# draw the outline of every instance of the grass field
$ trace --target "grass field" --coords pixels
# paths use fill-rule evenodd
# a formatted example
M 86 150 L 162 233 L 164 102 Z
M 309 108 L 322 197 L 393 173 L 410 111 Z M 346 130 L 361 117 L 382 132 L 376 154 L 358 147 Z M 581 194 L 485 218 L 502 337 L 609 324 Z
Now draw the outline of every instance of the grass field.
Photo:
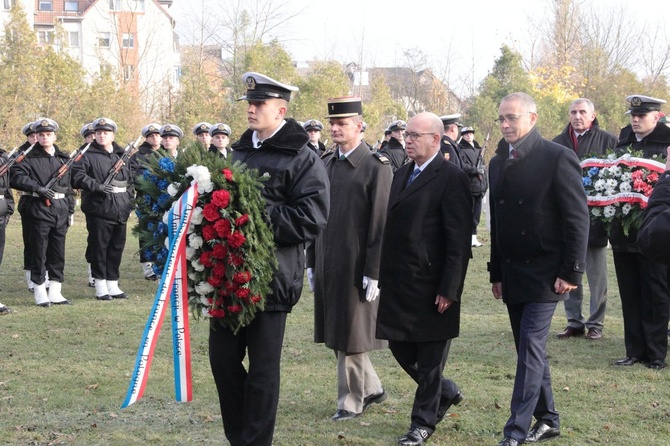
M 144 280 L 138 263 L 137 240 L 129 234 L 122 269 L 121 288 L 130 296 L 126 301 L 96 302 L 93 289 L 87 287 L 84 253 L 86 235 L 83 216 L 78 213 L 68 235 L 66 277 L 62 292 L 74 305 L 47 308 L 36 307 L 23 279 L 20 219 L 13 216 L 7 231 L 7 244 L 0 274 L 0 301 L 15 311 L 0 318 L 0 445 L 226 445 L 214 386 L 207 357 L 207 322 L 192 322 L 194 399 L 189 403 L 175 403 L 169 325 L 164 325 L 144 398 L 130 408 L 120 411 L 141 336 L 153 299 L 156 283 Z M 556 403 L 561 416 L 561 437 L 546 444 L 557 446 L 596 445 L 670 445 L 670 385 L 668 371 L 652 371 L 639 364 L 629 368 L 612 368 L 611 361 L 624 355 L 621 309 L 610 255 L 610 293 L 603 340 L 597 341 L 582 339 L 557 340 L 554 334 L 566 326 L 562 303 L 555 314 L 549 348 Z M 336 408 L 336 363 L 332 352 L 313 341 L 313 297 L 307 288 L 288 321 L 282 364 L 282 387 L 274 445 L 393 445 L 407 429 L 415 385 L 394 362 L 388 350 L 370 354 L 390 398 L 383 404 L 374 406 L 358 419 L 337 423 L 329 420 Z M 496 445 L 508 415 L 515 363 L 514 346 L 504 305 L 492 298 L 486 270 L 489 235 L 484 231 L 479 238 L 488 244 L 474 250 L 463 298 L 461 336 L 454 341 L 445 374 L 457 382 L 466 398 L 439 426 L 428 444 L 463 446 Z

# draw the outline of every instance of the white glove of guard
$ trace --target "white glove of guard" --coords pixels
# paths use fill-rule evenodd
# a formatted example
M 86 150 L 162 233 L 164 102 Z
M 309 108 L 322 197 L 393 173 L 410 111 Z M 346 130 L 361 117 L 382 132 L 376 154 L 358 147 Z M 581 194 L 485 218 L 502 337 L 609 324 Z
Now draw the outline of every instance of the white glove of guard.
M 307 268 L 307 272 L 308 284 L 309 287 L 312 292 L 314 291 L 314 269 L 312 268 Z
M 373 301 L 379 296 L 378 280 L 372 279 L 364 275 L 362 285 L 363 289 L 366 289 L 366 299 L 369 303 Z

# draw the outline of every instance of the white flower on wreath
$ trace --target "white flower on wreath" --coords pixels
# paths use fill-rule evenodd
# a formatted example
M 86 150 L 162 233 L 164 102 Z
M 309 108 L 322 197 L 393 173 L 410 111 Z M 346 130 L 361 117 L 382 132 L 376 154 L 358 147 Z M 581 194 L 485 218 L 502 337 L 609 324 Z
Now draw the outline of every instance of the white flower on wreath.
M 602 211 L 600 207 L 593 207 L 591 210 L 591 214 L 596 217 L 598 217 L 602 215 Z
M 171 210 L 169 210 L 165 212 L 162 219 L 162 222 L 167 225 L 169 222 L 169 217 Z
M 622 174 L 622 170 L 620 166 L 616 165 L 609 167 L 608 169 L 611 174 L 616 177 L 620 176 Z
M 632 209 L 632 205 L 630 203 L 626 203 L 622 206 L 621 210 L 623 215 L 627 215 Z
M 623 182 L 619 185 L 619 189 L 620 191 L 625 193 L 633 191 L 632 190 L 632 188 L 629 182 Z
M 164 245 L 169 251 L 170 247 L 170 238 L 168 237 L 166 237 L 164 241 Z
M 615 179 L 608 179 L 606 182 L 606 187 L 609 189 L 613 189 L 617 187 L 618 183 Z
M 205 296 L 210 293 L 214 292 L 214 287 L 208 283 L 203 281 L 203 282 L 198 283 L 195 287 L 195 292 L 201 296 Z
M 211 316 L 209 312 L 209 307 L 202 307 L 201 309 L 201 313 L 203 317 L 205 317 L 210 318 Z
M 616 159 L 616 155 L 613 153 L 611 153 L 607 155 L 607 159 L 609 160 L 613 160 Z
M 612 196 L 617 194 L 616 189 L 612 188 L 607 188 L 604 193 L 604 195 L 608 196 Z
M 610 205 L 606 206 L 605 206 L 603 210 L 604 217 L 608 218 L 613 217 L 614 217 L 616 213 L 616 209 L 614 206 Z
M 191 224 L 196 226 L 201 224 L 204 218 L 202 214 L 203 208 L 198 206 L 193 209 L 191 217 Z
M 202 247 L 203 243 L 203 238 L 198 235 L 194 233 L 188 236 L 189 243 L 189 247 L 193 248 L 194 249 L 198 249 Z
M 179 188 L 180 184 L 176 182 L 174 182 L 170 184 L 167 189 L 168 194 L 172 197 L 175 197 L 179 191 Z
M 207 297 L 201 296 L 199 299 L 200 304 L 204 305 L 205 306 L 210 306 L 209 299 Z
M 598 179 L 594 184 L 594 189 L 597 191 L 601 191 L 605 189 L 606 187 L 606 181 L 601 179 Z
M 192 271 L 188 273 L 188 277 L 192 282 L 196 282 L 197 281 L 199 276 L 196 272 Z
M 190 247 L 186 247 L 185 250 L 186 259 L 189 260 L 193 260 L 196 254 L 196 249 Z
M 211 175 L 209 170 L 207 167 L 200 165 L 193 165 L 187 168 L 187 176 L 193 177 L 196 182 L 197 186 L 198 192 L 202 194 L 204 193 L 208 193 L 213 191 L 214 185 L 211 180 Z
M 200 272 L 204 271 L 205 270 L 205 266 L 201 263 L 200 263 L 199 259 L 198 259 L 191 261 L 191 265 L 195 271 Z

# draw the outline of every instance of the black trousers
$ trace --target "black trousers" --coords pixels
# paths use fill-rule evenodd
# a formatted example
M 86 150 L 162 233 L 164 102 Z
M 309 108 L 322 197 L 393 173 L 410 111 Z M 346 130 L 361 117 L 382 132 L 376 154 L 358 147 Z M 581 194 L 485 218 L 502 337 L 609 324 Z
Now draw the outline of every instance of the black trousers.
M 210 326 L 209 347 L 210 364 L 218 393 L 225 434 L 231 446 L 268 446 L 272 444 L 280 386 L 280 363 L 287 313 L 283 312 L 259 312 L 249 325 L 239 330 L 236 335 L 229 329 L 218 325 L 213 321 Z M 244 368 L 243 361 L 248 353 L 248 370 Z
M 482 206 L 482 202 L 483 196 L 481 195 L 473 195 L 473 227 L 472 234 L 475 235 L 477 234 L 477 228 L 480 222 Z
M 644 361 L 659 360 L 665 360 L 667 352 L 668 340 L 667 330 L 670 313 L 670 292 L 668 284 L 668 266 L 653 261 L 639 253 L 613 252 L 614 262 L 621 300 L 624 325 L 624 337 L 626 352 L 626 356 L 638 358 Z
M 0 264 L 1 266 L 4 255 L 4 251 L 6 238 L 6 226 L 8 222 L 9 218 L 8 216 L 0 216 Z
M 113 222 L 108 220 L 87 216 L 88 240 L 87 255 L 91 265 L 92 278 L 104 280 L 118 280 L 120 276 L 120 265 L 126 241 L 126 223 Z
M 30 263 L 31 279 L 33 283 L 40 285 L 44 283 L 46 279 L 46 273 L 48 270 L 50 280 L 63 283 L 64 279 L 65 251 L 65 241 L 68 227 L 65 219 L 62 223 L 34 220 L 29 224 L 28 235 L 31 241 L 29 254 L 32 259 Z
M 22 235 L 24 248 L 23 253 L 23 269 L 25 270 L 32 271 L 31 263 L 32 259 L 31 249 L 30 242 L 30 226 L 32 222 L 30 218 L 26 218 L 25 219 L 23 215 L 21 220 L 22 228 Z
M 442 373 L 447 360 L 451 340 L 441 340 L 443 341 L 422 342 L 389 341 L 389 347 L 397 362 L 410 377 L 418 384 L 414 400 L 411 417 L 412 426 L 424 428 L 432 434 L 435 428 L 438 408 L 441 398 L 453 398 L 460 391 L 454 382 L 443 377 Z

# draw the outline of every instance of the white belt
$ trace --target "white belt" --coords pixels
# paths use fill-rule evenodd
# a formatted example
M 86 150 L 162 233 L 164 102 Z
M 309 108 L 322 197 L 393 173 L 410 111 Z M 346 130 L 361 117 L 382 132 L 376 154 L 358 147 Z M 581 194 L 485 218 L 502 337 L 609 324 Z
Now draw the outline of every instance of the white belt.
M 119 187 L 113 186 L 112 189 L 112 193 L 121 193 L 126 192 L 127 188 L 125 187 Z
M 61 193 L 54 193 L 54 196 L 50 199 L 63 199 L 67 196 L 65 194 Z M 21 195 L 27 195 L 40 198 L 41 197 L 38 193 L 34 192 L 21 192 Z
M 5 196 L 1 194 L 0 195 L 0 200 L 4 200 L 5 198 Z

